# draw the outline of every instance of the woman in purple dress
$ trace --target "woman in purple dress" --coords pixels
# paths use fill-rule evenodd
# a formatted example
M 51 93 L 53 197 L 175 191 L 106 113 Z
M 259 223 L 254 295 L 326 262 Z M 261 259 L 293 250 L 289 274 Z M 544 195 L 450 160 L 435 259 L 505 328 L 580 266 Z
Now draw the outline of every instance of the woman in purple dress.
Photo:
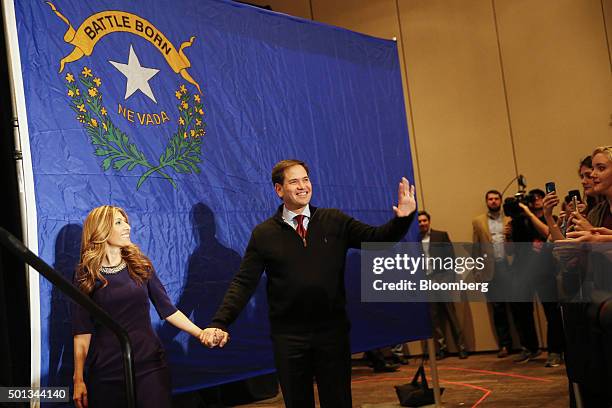
M 75 279 L 79 288 L 88 295 L 127 331 L 133 348 L 136 379 L 137 406 L 144 408 L 171 408 L 171 383 L 162 345 L 151 325 L 149 300 L 151 300 L 159 316 L 178 328 L 198 338 L 202 331 L 171 303 L 163 286 L 157 276 L 151 262 L 130 239 L 130 228 L 127 215 L 123 209 L 111 206 L 102 206 L 92 210 L 84 221 L 81 249 L 81 256 Z M 83 308 L 76 306 L 73 315 L 74 355 L 74 400 L 77 407 L 125 407 L 125 395 L 122 356 L 119 342 L 113 332 L 97 323 Z M 84 376 L 86 361 L 88 369 Z

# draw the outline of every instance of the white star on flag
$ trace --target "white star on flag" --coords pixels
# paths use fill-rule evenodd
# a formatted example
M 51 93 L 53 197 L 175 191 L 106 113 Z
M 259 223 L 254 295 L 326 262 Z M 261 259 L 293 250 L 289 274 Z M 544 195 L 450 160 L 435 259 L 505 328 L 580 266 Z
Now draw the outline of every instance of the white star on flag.
M 157 103 L 148 81 L 160 71 L 158 69 L 146 68 L 141 66 L 138 58 L 133 49 L 132 45 L 130 45 L 129 56 L 127 64 L 109 61 L 116 69 L 126 76 L 127 80 L 125 97 L 126 101 L 135 91 L 139 90 L 156 103 Z

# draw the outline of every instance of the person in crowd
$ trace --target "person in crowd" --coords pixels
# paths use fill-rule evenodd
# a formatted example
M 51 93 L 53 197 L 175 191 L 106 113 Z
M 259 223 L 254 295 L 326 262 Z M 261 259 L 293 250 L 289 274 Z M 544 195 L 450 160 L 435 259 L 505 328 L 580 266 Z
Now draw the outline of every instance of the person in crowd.
M 171 408 L 171 385 L 169 371 L 164 355 L 164 349 L 152 326 L 149 312 L 151 300 L 159 316 L 180 329 L 199 339 L 202 331 L 172 304 L 149 259 L 131 240 L 131 229 L 126 212 L 118 207 L 106 205 L 92 209 L 84 221 L 79 264 L 75 276 L 75 284 L 127 331 L 133 348 L 136 386 L 137 406 L 143 408 Z M 112 331 L 93 320 L 84 308 L 76 305 L 73 310 L 74 358 L 74 403 L 79 408 L 88 407 L 93 408 L 126 407 L 126 400 L 122 354 L 120 344 Z
M 307 164 L 298 160 L 283 160 L 275 165 L 272 171 L 272 182 L 276 193 L 283 202 L 272 217 L 254 228 L 240 267 L 210 325 L 203 333 L 204 342 L 211 347 L 224 346 L 228 340 L 228 326 L 234 322 L 252 295 L 264 270 L 268 278 L 267 292 L 274 356 L 285 404 L 289 408 L 314 407 L 313 377 L 317 383 L 320 403 L 322 408 L 348 408 L 352 406 L 350 378 L 351 370 L 351 354 L 349 342 L 349 323 L 345 307 L 344 271 L 346 254 L 349 248 L 360 248 L 362 242 L 397 242 L 405 235 L 413 219 L 416 206 L 413 188 L 404 177 L 399 184 L 397 206 L 392 207 L 396 215 L 387 223 L 376 228 L 360 222 L 336 209 L 317 208 L 309 204 L 312 196 L 312 187 Z
M 586 197 L 585 208 L 578 208 L 582 214 L 586 216 L 591 209 L 604 200 L 603 197 L 595 192 L 593 179 L 591 174 L 593 170 L 592 158 L 591 155 L 587 156 L 581 161 L 578 172 L 583 190 L 584 196 Z
M 438 344 L 437 359 L 442 359 L 446 357 L 448 353 L 448 349 L 445 338 L 445 325 L 448 320 L 454 341 L 458 348 L 458 354 L 460 359 L 466 359 L 468 355 L 462 330 L 459 323 L 453 302 L 430 302 L 430 309 L 434 337 Z M 443 259 L 456 257 L 450 239 L 448 232 L 436 230 L 431 228 L 431 217 L 429 213 L 425 211 L 418 211 L 418 223 L 421 241 L 424 254 L 428 257 L 438 257 Z M 426 276 L 430 279 L 436 279 L 437 276 L 444 275 L 442 279 L 448 278 L 448 273 L 442 271 L 430 270 L 426 270 Z M 454 282 L 454 272 L 450 272 L 450 279 Z
M 528 203 L 519 203 L 522 212 L 513 218 L 506 233 L 508 240 L 518 243 L 514 252 L 512 269 L 514 282 L 514 286 L 519 294 L 517 301 L 512 303 L 513 315 L 517 324 L 522 351 L 513 361 L 520 363 L 535 360 L 541 353 L 533 319 L 534 296 L 537 292 L 543 301 L 543 306 L 547 320 L 548 346 L 549 353 L 545 366 L 554 368 L 562 363 L 562 354 L 565 348 L 560 311 L 556 298 L 557 291 L 554 270 L 554 261 L 550 252 L 545 243 L 550 232 L 545 219 L 543 201 L 545 194 L 541 189 L 533 189 L 528 194 Z
M 601 201 L 588 213 L 587 220 L 590 225 L 581 226 L 577 225 L 577 230 L 584 230 L 591 229 L 595 227 L 612 228 L 612 215 L 611 211 L 612 197 L 612 146 L 605 146 L 596 148 L 591 157 L 593 168 L 591 172 L 591 177 L 593 181 L 593 192 L 597 195 L 601 196 Z
M 568 228 L 571 230 L 588 231 L 590 224 L 586 218 L 588 214 L 598 203 L 602 202 L 603 198 L 595 192 L 593 180 L 591 176 L 593 169 L 591 156 L 586 156 L 581 162 L 578 169 L 578 173 L 583 189 L 583 195 L 586 201 L 585 203 L 578 203 L 578 210 L 580 214 L 570 218 L 571 213 L 575 211 L 572 201 L 567 197 L 564 203 L 568 208 L 569 211 L 562 210 L 557 221 L 553 216 L 553 208 L 557 206 L 560 201 L 556 191 L 548 193 L 543 200 L 544 214 L 545 219 L 550 231 L 550 237 L 553 242 L 565 238 L 565 233 Z
M 487 212 L 476 217 L 472 220 L 474 250 L 473 257 L 483 257 L 485 261 L 485 269 L 475 273 L 477 280 L 490 282 L 490 291 L 486 294 L 491 300 L 491 304 L 493 311 L 493 321 L 499 345 L 498 357 L 502 358 L 508 356 L 512 349 L 512 342 L 508 312 L 508 303 L 495 301 L 497 297 L 495 291 L 506 286 L 509 279 L 509 261 L 505 249 L 505 230 L 511 219 L 502 214 L 502 194 L 496 190 L 488 190 L 485 195 L 485 201 L 487 208 Z
M 539 189 L 533 189 L 528 194 L 533 198 L 529 205 L 519 204 L 529 222 L 521 235 L 516 237 L 524 242 L 532 242 L 531 251 L 527 251 L 527 262 L 519 256 L 526 253 L 520 251 L 516 264 L 517 273 L 524 273 L 526 268 L 527 273 L 535 275 L 533 280 L 527 280 L 533 284 L 533 288 L 541 300 L 547 321 L 547 343 L 548 355 L 545 367 L 556 367 L 562 363 L 565 346 L 560 307 L 557 298 L 557 285 L 555 277 L 555 266 L 550 247 L 544 245 L 552 229 L 548 225 L 544 203 L 545 193 Z M 537 341 L 535 330 L 531 332 L 531 318 L 525 315 L 523 325 L 529 328 L 523 337 L 529 346 L 515 361 L 520 362 L 534 358 L 529 355 L 528 351 L 534 352 L 529 347 L 534 347 Z M 533 316 L 533 302 L 524 302 L 513 304 L 513 308 L 519 312 Z M 556 227 L 558 222 L 553 217 L 552 221 Z M 515 319 L 519 319 L 515 313 Z
M 586 218 L 587 224 L 577 225 L 576 231 L 567 232 L 567 239 L 555 241 L 555 254 L 559 260 L 560 276 L 566 299 L 563 305 L 563 315 L 567 344 L 566 362 L 567 374 L 570 381 L 570 401 L 572 407 L 579 406 L 601 408 L 612 407 L 612 334 L 600 326 L 590 311 L 590 294 L 597 290 L 611 291 L 609 286 L 600 287 L 601 283 L 609 283 L 612 264 L 609 254 L 599 253 L 607 247 L 591 247 L 587 257 L 583 256 L 587 247 L 582 246 L 582 242 L 612 242 L 612 145 L 595 148 L 592 154 L 592 171 L 590 175 L 593 185 L 593 193 L 603 197 L 600 202 L 590 209 Z

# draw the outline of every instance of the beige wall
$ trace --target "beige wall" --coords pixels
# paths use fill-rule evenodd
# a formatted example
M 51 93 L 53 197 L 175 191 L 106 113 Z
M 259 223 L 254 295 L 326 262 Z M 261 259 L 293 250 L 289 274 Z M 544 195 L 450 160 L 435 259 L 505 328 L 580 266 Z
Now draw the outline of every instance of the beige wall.
M 518 168 L 527 175 L 529 184 L 541 186 L 548 180 L 555 180 L 560 190 L 566 191 L 576 186 L 576 163 L 584 156 L 590 153 L 595 146 L 612 142 L 612 135 L 609 120 L 612 106 L 610 69 L 601 0 L 552 0 L 540 1 L 518 0 L 496 1 L 500 40 L 504 63 Z
M 274 11 L 283 13 L 307 19 L 312 19 L 311 12 L 311 5 L 309 0 L 248 0 L 249 3 L 256 4 L 263 6 L 270 6 Z
M 471 241 L 471 218 L 485 210 L 483 193 L 490 188 L 502 189 L 519 173 L 527 176 L 528 188 L 542 187 L 546 181 L 555 181 L 560 192 L 579 187 L 576 164 L 596 146 L 612 143 L 612 58 L 612 0 L 278 0 L 260 2 L 286 14 L 299 9 L 300 16 L 388 39 L 396 37 L 403 71 L 404 89 L 420 207 L 432 213 L 432 227 L 447 230 L 455 241 Z M 462 310 L 461 317 L 468 330 L 469 344 L 476 350 L 495 349 L 495 343 L 485 303 L 473 303 Z M 514 182 L 506 193 L 511 195 L 517 189 Z
M 602 0 L 602 7 L 605 27 L 607 36 L 608 48 L 608 54 L 610 62 L 610 68 L 612 72 L 612 0 Z
M 529 188 L 540 187 L 547 181 L 554 180 L 562 191 L 578 187 L 575 164 L 595 146 L 612 142 L 612 91 L 610 50 L 612 34 L 612 0 L 277 0 L 260 2 L 270 4 L 274 10 L 309 18 L 311 12 L 315 20 L 384 38 L 397 38 L 401 64 L 406 63 L 404 80 L 413 158 L 415 158 L 420 204 L 432 214 L 434 227 L 448 230 L 455 241 L 471 240 L 470 219 L 484 210 L 483 192 L 490 188 L 502 189 L 518 173 L 526 175 Z M 513 193 L 517 185 L 513 183 L 507 193 Z

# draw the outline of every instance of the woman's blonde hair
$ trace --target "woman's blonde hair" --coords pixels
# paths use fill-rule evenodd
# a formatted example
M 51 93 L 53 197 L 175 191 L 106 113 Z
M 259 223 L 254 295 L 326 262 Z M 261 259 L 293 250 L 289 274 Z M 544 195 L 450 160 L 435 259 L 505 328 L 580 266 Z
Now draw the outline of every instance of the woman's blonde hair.
M 102 287 L 106 286 L 108 282 L 100 271 L 105 253 L 106 243 L 111 234 L 117 212 L 123 216 L 128 223 L 128 216 L 122 208 L 106 205 L 92 209 L 84 221 L 81 245 L 80 262 L 77 268 L 76 281 L 81 291 L 90 294 L 98 281 L 102 281 Z M 127 263 L 129 276 L 140 285 L 149 278 L 152 272 L 152 263 L 141 251 L 137 245 L 131 244 L 121 248 L 122 259 Z
M 612 146 L 600 146 L 595 149 L 592 154 L 591 157 L 593 157 L 597 154 L 601 153 L 607 156 L 608 158 L 608 160 L 612 161 Z

